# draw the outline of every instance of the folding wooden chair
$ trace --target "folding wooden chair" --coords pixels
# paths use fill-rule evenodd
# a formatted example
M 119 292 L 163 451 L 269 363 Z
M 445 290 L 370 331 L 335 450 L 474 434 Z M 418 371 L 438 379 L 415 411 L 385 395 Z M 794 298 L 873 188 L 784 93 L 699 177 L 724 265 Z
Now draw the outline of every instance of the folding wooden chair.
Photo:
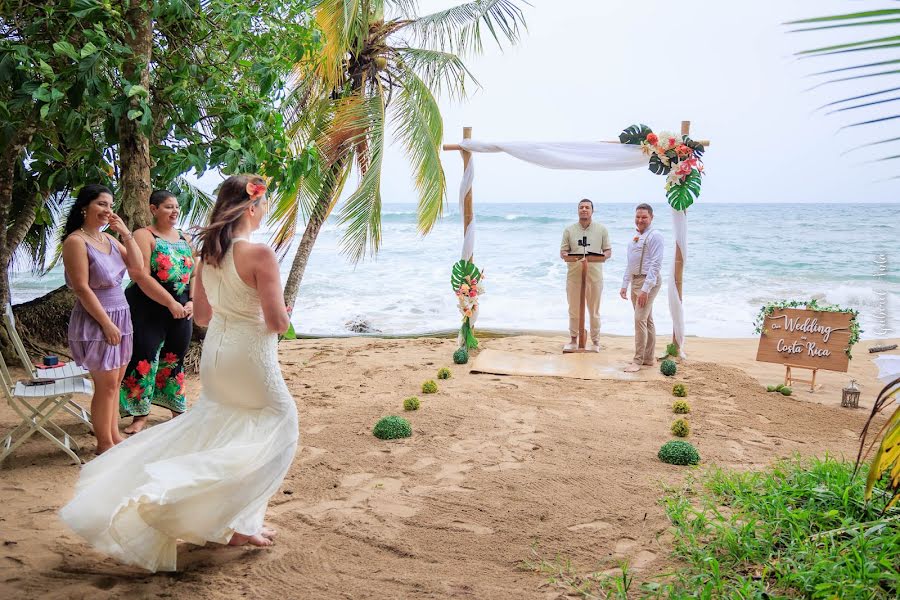
M 2 320 L 22 365 L 33 379 L 52 379 L 56 380 L 72 378 L 81 379 L 89 376 L 88 371 L 72 362 L 59 367 L 43 369 L 38 369 L 29 356 L 23 342 L 16 329 L 15 318 L 11 304 L 7 303 L 5 309 Z M 91 415 L 87 410 L 70 398 L 63 409 L 87 425 L 92 431 Z
M 40 433 L 65 452 L 79 465 L 83 462 L 77 453 L 78 445 L 67 433 L 51 421 L 55 413 L 66 406 L 73 394 L 93 395 L 92 381 L 82 378 L 70 378 L 32 385 L 31 382 L 13 381 L 1 353 L 0 355 L 0 385 L 10 407 L 22 418 L 22 422 L 10 432 L 0 445 L 0 463 L 34 433 Z

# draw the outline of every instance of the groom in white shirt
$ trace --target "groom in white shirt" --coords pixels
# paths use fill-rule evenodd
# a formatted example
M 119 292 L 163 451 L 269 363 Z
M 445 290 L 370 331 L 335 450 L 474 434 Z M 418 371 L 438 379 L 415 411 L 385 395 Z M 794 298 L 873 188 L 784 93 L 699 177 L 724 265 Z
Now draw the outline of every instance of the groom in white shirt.
M 626 299 L 629 285 L 631 289 L 631 299 L 634 309 L 635 343 L 635 353 L 631 364 L 624 369 L 627 372 L 638 372 L 642 366 L 653 365 L 656 336 L 654 322 L 652 316 L 652 304 L 661 286 L 661 268 L 663 259 L 664 241 L 661 233 L 652 228 L 653 210 L 649 204 L 643 203 L 635 208 L 635 223 L 637 232 L 627 245 L 627 265 L 620 294 L 621 298 Z

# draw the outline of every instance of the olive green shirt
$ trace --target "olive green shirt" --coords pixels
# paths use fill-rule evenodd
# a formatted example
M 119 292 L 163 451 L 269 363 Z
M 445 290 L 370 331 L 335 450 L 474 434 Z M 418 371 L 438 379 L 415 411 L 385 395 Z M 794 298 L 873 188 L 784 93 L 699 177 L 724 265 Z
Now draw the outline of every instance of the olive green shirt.
M 583 252 L 584 248 L 578 245 L 578 241 L 587 235 L 587 252 L 599 254 L 611 249 L 608 232 L 605 226 L 593 220 L 588 227 L 584 229 L 578 221 L 564 229 L 561 244 L 561 251 L 577 255 Z M 592 281 L 598 281 L 602 279 L 602 263 L 598 262 L 588 263 L 589 274 Z M 580 264 L 570 261 L 567 265 L 570 274 L 576 272 L 580 275 Z

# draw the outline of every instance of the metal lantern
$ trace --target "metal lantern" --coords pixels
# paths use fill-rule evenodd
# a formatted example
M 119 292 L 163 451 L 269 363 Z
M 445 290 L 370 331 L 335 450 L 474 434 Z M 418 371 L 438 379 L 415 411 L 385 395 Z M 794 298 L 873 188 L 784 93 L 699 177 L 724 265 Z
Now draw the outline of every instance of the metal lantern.
M 860 391 L 856 384 L 856 380 L 851 379 L 850 384 L 842 390 L 841 407 L 858 408 L 859 403 Z

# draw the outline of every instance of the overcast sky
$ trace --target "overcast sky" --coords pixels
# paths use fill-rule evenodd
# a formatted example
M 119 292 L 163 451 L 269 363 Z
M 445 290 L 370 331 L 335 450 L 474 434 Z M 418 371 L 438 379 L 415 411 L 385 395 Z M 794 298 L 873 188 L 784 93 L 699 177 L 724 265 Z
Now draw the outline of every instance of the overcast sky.
M 830 101 L 896 85 L 889 77 L 830 85 L 804 92 L 817 81 L 810 72 L 883 59 L 871 53 L 796 60 L 793 52 L 842 42 L 896 34 L 890 27 L 789 34 L 782 23 L 793 19 L 878 8 L 875 3 L 849 0 L 759 0 L 755 2 L 665 1 L 533 0 L 533 7 L 524 6 L 529 29 L 518 46 L 501 52 L 493 42 L 487 43 L 485 55 L 466 61 L 482 85 L 463 104 L 441 99 L 446 143 L 459 140 L 463 126 L 473 126 L 476 140 L 613 140 L 624 127 L 642 121 L 655 130 L 678 131 L 680 120 L 690 120 L 692 137 L 712 140 L 705 161 L 707 172 L 701 202 L 897 202 L 900 180 L 884 181 L 900 172 L 900 160 L 871 164 L 866 160 L 896 153 L 896 146 L 841 154 L 867 141 L 896 137 L 898 127 L 890 123 L 840 131 L 841 125 L 885 114 L 892 107 L 826 116 L 814 108 Z M 545 170 L 501 155 L 481 155 L 476 157 L 475 202 L 568 202 L 584 196 L 607 201 L 663 201 L 663 178 L 644 171 L 597 173 Z M 394 145 L 386 153 L 383 182 L 384 202 L 411 202 L 416 198 L 400 148 Z M 458 153 L 445 153 L 449 203 L 455 204 L 462 164 Z M 437 0 L 421 0 L 421 15 L 457 3 Z

